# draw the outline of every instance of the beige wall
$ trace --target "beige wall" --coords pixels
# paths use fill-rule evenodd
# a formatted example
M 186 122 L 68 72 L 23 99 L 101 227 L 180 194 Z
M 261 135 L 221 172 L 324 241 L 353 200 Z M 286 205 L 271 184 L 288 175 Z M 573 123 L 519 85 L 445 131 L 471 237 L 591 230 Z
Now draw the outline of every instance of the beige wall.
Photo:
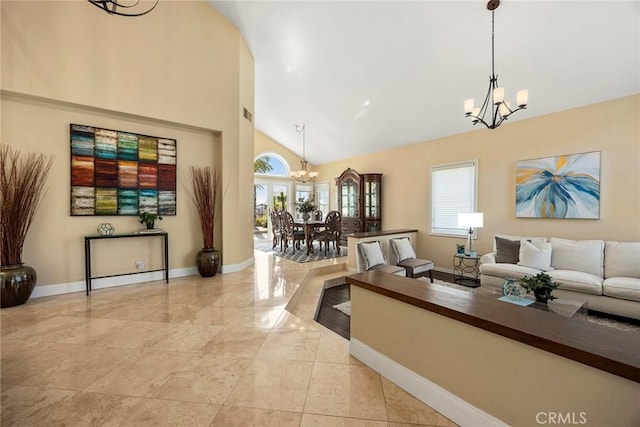
M 474 159 L 478 159 L 478 191 L 479 211 L 484 213 L 484 228 L 480 229 L 474 247 L 481 253 L 491 251 L 493 235 L 497 233 L 549 236 L 580 239 L 640 240 L 640 96 L 636 95 L 567 111 L 506 124 L 495 130 L 478 130 L 473 128 L 467 133 L 317 166 L 320 181 L 337 176 L 349 166 L 361 173 L 374 172 L 383 173 L 383 229 L 418 228 L 418 256 L 433 260 L 438 268 L 451 269 L 455 243 L 463 243 L 464 239 L 429 235 L 430 189 L 430 168 L 435 165 Z M 599 220 L 515 219 L 515 167 L 518 160 L 584 152 L 601 151 L 601 211 Z M 331 192 L 336 191 L 332 183 Z
M 23 259 L 38 270 L 40 285 L 75 282 L 83 279 L 82 235 L 93 233 L 100 222 L 112 222 L 118 231 L 131 231 L 140 227 L 134 217 L 70 217 L 69 209 L 69 123 L 78 123 L 178 139 L 178 185 L 177 216 L 164 218 L 159 225 L 170 233 L 170 269 L 193 268 L 196 254 L 202 245 L 197 216 L 182 187 L 187 165 L 211 165 L 217 168 L 225 198 L 218 220 L 216 246 L 222 250 L 224 266 L 245 266 L 252 262 L 252 237 L 247 226 L 252 213 L 250 194 L 252 189 L 253 125 L 241 118 L 243 106 L 253 111 L 253 59 L 238 30 L 203 1 L 161 2 L 152 13 L 136 19 L 109 16 L 86 2 L 2 1 L 2 117 L 2 142 L 19 148 L 53 154 L 56 158 L 49 182 L 50 190 L 27 238 Z M 118 243 L 114 241 L 97 250 L 101 270 L 130 269 L 139 257 L 148 257 L 150 265 L 159 262 L 155 242 Z

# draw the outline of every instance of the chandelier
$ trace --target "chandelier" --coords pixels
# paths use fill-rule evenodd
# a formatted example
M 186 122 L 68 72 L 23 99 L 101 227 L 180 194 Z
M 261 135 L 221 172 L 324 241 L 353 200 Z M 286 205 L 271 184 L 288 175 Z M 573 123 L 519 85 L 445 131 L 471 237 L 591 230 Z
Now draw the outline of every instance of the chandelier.
M 528 99 L 528 90 L 519 90 L 516 95 L 517 107 L 513 109 L 508 101 L 504 101 L 504 87 L 500 87 L 494 69 L 494 12 L 500 4 L 500 0 L 490 0 L 487 4 L 487 9 L 491 11 L 492 15 L 491 50 L 491 73 L 489 87 L 486 97 L 481 107 L 474 107 L 474 99 L 466 99 L 464 103 L 465 117 L 471 117 L 474 125 L 480 122 L 490 129 L 496 128 L 513 113 L 526 108 Z M 485 118 L 486 113 L 489 112 L 489 117 Z
M 109 14 L 113 15 L 133 17 L 145 15 L 153 10 L 157 5 L 159 0 L 156 0 L 150 8 L 149 6 L 151 3 L 147 1 L 144 2 L 149 4 L 145 6 L 140 5 L 140 0 L 87 0 L 93 5 L 102 9 Z M 124 9 L 119 12 L 118 8 Z
M 308 171 L 307 169 L 308 163 L 305 157 L 305 148 L 306 144 L 305 139 L 305 125 L 300 126 L 296 124 L 295 128 L 298 133 L 302 133 L 303 143 L 303 156 L 300 162 L 301 166 L 301 169 L 290 173 L 291 178 L 298 182 L 303 183 L 307 183 L 314 180 L 320 173 L 313 171 Z

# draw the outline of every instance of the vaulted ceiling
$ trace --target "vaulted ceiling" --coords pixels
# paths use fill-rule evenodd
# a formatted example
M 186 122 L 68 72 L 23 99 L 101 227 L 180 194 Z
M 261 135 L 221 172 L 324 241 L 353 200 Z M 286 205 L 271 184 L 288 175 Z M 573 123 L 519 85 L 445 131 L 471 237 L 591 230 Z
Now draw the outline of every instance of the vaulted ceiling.
M 422 142 L 449 135 L 479 130 L 481 125 L 474 126 L 464 117 L 463 100 L 474 97 L 477 106 L 486 96 L 491 70 L 491 15 L 484 0 L 464 1 L 443 1 L 211 1 L 211 5 L 239 28 L 255 59 L 255 127 L 297 154 L 302 154 L 302 137 L 295 129 L 295 124 L 306 124 L 306 157 L 312 164 L 320 164 L 406 144 Z M 500 85 L 505 87 L 505 99 L 515 103 L 516 90 L 529 89 L 529 105 L 526 110 L 515 113 L 503 126 L 511 122 L 639 93 L 640 89 L 640 1 L 542 1 L 504 0 L 495 13 L 495 68 Z

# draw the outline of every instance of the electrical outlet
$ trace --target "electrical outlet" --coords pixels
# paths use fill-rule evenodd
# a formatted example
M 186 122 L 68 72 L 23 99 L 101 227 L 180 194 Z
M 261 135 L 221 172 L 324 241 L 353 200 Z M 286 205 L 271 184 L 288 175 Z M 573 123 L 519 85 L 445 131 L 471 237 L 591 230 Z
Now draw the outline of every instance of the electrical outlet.
M 136 268 L 139 270 L 141 270 L 145 268 L 145 264 L 144 260 L 136 260 Z

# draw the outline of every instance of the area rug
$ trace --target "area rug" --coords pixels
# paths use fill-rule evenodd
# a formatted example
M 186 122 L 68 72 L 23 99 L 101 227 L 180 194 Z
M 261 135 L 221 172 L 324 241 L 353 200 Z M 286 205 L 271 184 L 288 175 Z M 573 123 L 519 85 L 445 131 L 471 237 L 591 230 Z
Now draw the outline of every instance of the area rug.
M 640 333 L 640 325 L 625 321 L 622 319 L 615 319 L 607 317 L 598 313 L 589 312 L 588 319 L 589 322 L 636 333 Z M 434 284 L 436 284 L 458 289 L 465 291 L 470 291 L 473 289 L 461 285 L 436 279 L 434 279 Z M 347 315 L 350 316 L 351 310 L 351 301 L 347 301 L 333 306 L 334 309 L 338 310 Z M 421 278 L 417 280 L 429 281 L 429 279 Z
M 341 246 L 339 255 L 336 250 L 329 250 L 325 256 L 324 250 L 320 251 L 316 249 L 312 254 L 306 256 L 306 248 L 298 250 L 296 250 L 294 254 L 290 247 L 286 252 L 281 252 L 278 245 L 277 250 L 272 249 L 272 242 L 268 242 L 255 242 L 254 248 L 263 252 L 271 252 L 276 256 L 300 263 L 304 263 L 309 262 L 329 259 L 347 256 L 347 248 Z
M 351 314 L 351 301 L 347 301 L 336 305 L 331 306 L 335 309 L 343 313 L 348 316 L 352 315 Z

